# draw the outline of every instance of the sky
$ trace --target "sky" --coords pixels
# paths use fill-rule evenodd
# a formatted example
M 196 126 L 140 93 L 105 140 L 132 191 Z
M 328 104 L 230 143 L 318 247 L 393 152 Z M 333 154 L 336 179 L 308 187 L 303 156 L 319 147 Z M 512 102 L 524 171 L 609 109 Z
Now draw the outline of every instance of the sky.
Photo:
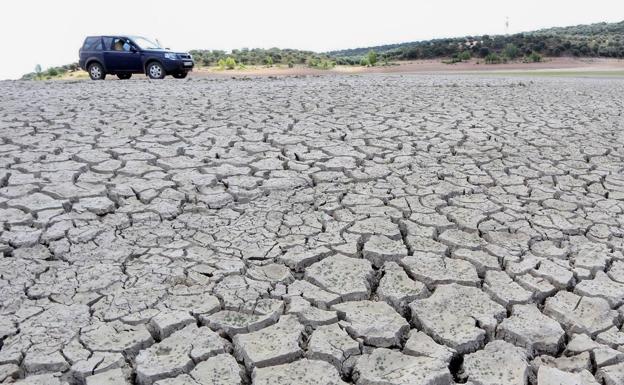
M 78 51 L 86 35 L 109 34 L 141 35 L 158 39 L 167 47 L 177 50 L 203 49 L 268 48 L 274 47 L 324 51 L 444 37 L 506 33 L 505 20 L 509 17 L 509 34 L 554 26 L 563 26 L 599 22 L 624 21 L 624 1 L 620 0 L 407 0 L 322 0 L 307 1 L 285 0 L 225 0 L 215 1 L 109 0 L 90 2 L 75 0 L 11 0 L 0 3 L 0 34 L 3 48 L 0 57 L 0 79 L 18 78 L 40 64 L 44 69 L 77 61 Z

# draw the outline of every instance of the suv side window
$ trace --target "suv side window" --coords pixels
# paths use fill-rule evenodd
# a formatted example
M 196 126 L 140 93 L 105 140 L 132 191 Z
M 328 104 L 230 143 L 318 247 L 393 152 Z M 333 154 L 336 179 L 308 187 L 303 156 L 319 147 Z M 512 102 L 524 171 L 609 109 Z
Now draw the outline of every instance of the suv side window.
M 87 37 L 85 40 L 83 47 L 83 50 L 88 51 L 98 51 L 103 49 L 102 44 L 102 39 L 99 37 Z
M 113 38 L 112 50 L 115 51 L 130 51 L 131 46 L 129 42 L 125 39 L 119 38 Z
M 111 37 L 103 37 L 103 42 L 104 50 L 111 50 L 113 38 Z

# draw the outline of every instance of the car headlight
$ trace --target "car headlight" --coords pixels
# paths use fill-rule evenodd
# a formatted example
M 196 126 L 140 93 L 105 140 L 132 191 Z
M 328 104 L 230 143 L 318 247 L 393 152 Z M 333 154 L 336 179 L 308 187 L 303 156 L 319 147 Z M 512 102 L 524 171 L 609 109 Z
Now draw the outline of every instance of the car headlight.
M 164 53 L 164 57 L 167 59 L 172 60 L 177 60 L 177 55 L 174 53 Z

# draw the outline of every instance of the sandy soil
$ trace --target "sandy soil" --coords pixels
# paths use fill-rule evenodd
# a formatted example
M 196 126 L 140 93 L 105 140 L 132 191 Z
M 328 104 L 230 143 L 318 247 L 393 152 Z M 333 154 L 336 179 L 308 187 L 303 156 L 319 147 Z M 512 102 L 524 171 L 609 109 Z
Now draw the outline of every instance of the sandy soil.
M 503 64 L 484 64 L 482 60 L 474 59 L 468 62 L 449 64 L 442 63 L 439 59 L 397 62 L 387 66 L 368 67 L 356 66 L 338 66 L 330 70 L 317 69 L 304 66 L 297 66 L 290 68 L 284 65 L 269 68 L 258 66 L 248 67 L 242 70 L 237 69 L 231 70 L 221 70 L 215 67 L 198 67 L 189 76 L 194 77 L 230 77 L 253 76 L 304 76 L 345 74 L 382 73 L 465 73 L 494 72 L 566 71 L 573 72 L 580 71 L 603 72 L 624 71 L 624 60 L 618 59 L 594 58 L 547 58 L 541 63 L 529 63 L 515 62 Z M 88 79 L 88 74 L 83 71 L 75 71 L 56 78 L 61 80 L 80 79 Z M 143 75 L 133 75 L 134 78 L 141 78 Z M 117 79 L 114 75 L 106 79 Z
M 398 62 L 388 66 L 367 67 L 355 66 L 338 66 L 330 70 L 323 70 L 300 66 L 292 68 L 282 67 L 273 67 L 269 68 L 259 67 L 248 68 L 243 70 L 219 70 L 212 68 L 197 68 L 191 76 L 264 76 L 297 75 L 349 74 L 372 73 L 433 73 L 514 71 L 551 70 L 578 71 L 624 71 L 624 60 L 599 58 L 546 58 L 542 63 L 529 63 L 515 62 L 503 64 L 484 64 L 483 60 L 473 60 L 466 62 L 451 64 L 446 64 L 438 60 L 425 60 Z

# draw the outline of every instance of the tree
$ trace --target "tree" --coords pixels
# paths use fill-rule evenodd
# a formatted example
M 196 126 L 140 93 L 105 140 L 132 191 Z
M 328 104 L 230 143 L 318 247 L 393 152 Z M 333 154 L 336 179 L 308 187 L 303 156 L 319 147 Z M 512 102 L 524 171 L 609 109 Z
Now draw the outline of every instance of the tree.
M 375 65 L 377 61 L 377 54 L 374 50 L 370 50 L 367 55 L 367 58 L 368 62 L 371 66 L 375 66 Z
M 42 71 L 42 68 L 40 64 L 37 64 L 35 67 L 35 73 L 38 75 L 40 75 Z
M 479 50 L 479 56 L 484 58 L 488 56 L 490 53 L 490 51 L 488 47 L 481 47 Z

